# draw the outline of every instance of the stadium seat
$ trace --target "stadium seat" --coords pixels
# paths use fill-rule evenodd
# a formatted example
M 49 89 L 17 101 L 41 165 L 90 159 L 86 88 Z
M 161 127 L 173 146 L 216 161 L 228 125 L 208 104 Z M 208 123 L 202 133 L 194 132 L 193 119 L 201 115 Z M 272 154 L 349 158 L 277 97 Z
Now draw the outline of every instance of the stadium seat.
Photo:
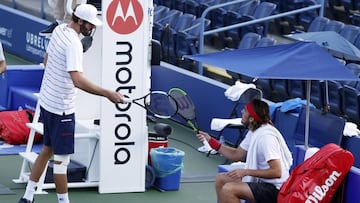
M 316 107 L 320 109 L 324 108 L 324 86 L 323 88 L 324 82 L 322 81 L 318 81 L 318 80 L 316 81 L 311 81 L 310 98 L 310 102 L 316 106 Z
M 343 28 L 345 24 L 343 22 L 335 20 L 330 20 L 325 26 L 323 30 L 324 31 L 334 31 L 338 33 L 339 33 L 342 28 Z
M 360 64 L 354 63 L 350 63 L 346 64 L 346 67 L 354 73 L 355 75 L 360 76 Z M 359 81 L 341 81 L 341 84 L 346 85 L 353 87 L 356 87 L 358 82 Z
M 330 19 L 326 17 L 318 16 L 317 18 L 316 16 L 310 24 L 307 30 L 307 32 L 312 32 L 323 31 L 325 27 L 325 26 L 330 20 Z
M 286 12 L 298 9 L 303 7 L 303 0 L 284 0 L 283 3 L 284 7 L 283 8 L 283 12 Z M 290 27 L 291 31 L 295 31 L 296 30 L 295 27 L 297 25 L 299 25 L 299 14 L 295 14 L 293 15 L 288 15 L 283 17 L 283 20 L 287 22 L 289 22 L 288 23 Z
M 256 47 L 262 47 L 273 46 L 277 44 L 277 40 L 273 38 L 269 37 L 262 37 L 257 43 L 255 46 Z
M 343 88 L 341 83 L 337 81 L 332 80 L 328 80 L 327 82 L 328 88 L 328 96 L 330 111 L 331 112 L 336 115 L 341 116 L 343 115 L 342 108 L 342 88 Z M 324 90 L 326 90 L 326 83 L 324 83 Z M 324 97 L 324 102 L 326 105 L 326 97 Z
M 299 25 L 300 25 L 305 29 L 303 30 L 308 30 L 308 28 L 313 20 L 320 15 L 318 10 L 310 10 L 308 11 L 299 13 L 298 20 Z M 302 7 L 306 7 L 313 6 L 319 4 L 316 0 L 304 0 L 302 4 Z
M 162 46 L 162 50 L 163 60 L 170 63 L 175 64 L 176 59 L 175 54 L 175 44 L 176 36 L 178 32 L 187 28 L 191 26 L 196 17 L 193 14 L 185 13 L 182 15 L 180 15 L 175 24 L 166 26 L 161 33 L 160 42 Z
M 276 101 L 283 101 L 288 99 L 289 97 L 287 90 L 288 90 L 288 80 L 284 79 L 271 79 L 270 81 L 271 85 L 274 95 L 275 98 L 272 98 Z
M 353 87 L 347 86 L 349 85 L 344 85 L 342 91 L 342 110 L 344 114 L 344 117 L 348 119 L 348 121 L 353 122 L 359 124 L 360 122 L 360 91 Z
M 353 25 L 349 24 L 347 24 L 340 30 L 339 34 L 349 41 L 350 43 L 354 44 L 356 40 L 360 33 L 360 27 L 358 26 Z
M 227 26 L 232 25 L 239 24 L 240 20 L 243 15 L 251 15 L 254 13 L 255 9 L 260 2 L 259 0 L 253 0 L 255 1 L 250 1 L 245 3 L 236 8 L 235 8 L 230 11 L 226 13 L 225 19 L 225 23 Z M 240 36 L 240 29 L 242 28 L 237 28 L 229 30 L 228 30 L 224 33 L 230 42 L 226 45 L 231 48 L 236 48 L 241 40 L 239 36 Z
M 334 143 L 338 145 L 341 145 L 343 135 L 343 131 L 345 126 L 345 119 L 337 116 L 330 113 L 324 113 L 320 110 L 316 108 L 310 108 L 309 115 L 309 136 L 308 143 L 310 147 L 321 147 L 329 143 Z M 295 144 L 304 144 L 305 136 L 306 112 L 305 106 L 303 106 L 299 116 L 296 128 L 294 134 Z
M 156 40 L 160 41 L 161 35 L 163 30 L 166 25 L 171 25 L 175 24 L 178 19 L 181 14 L 182 16 L 182 12 L 174 9 L 169 11 L 168 11 L 164 17 L 160 19 L 156 22 L 154 22 L 153 27 L 152 34 L 152 38 Z
M 154 22 L 156 22 L 163 18 L 170 9 L 167 7 L 162 5 L 158 5 L 154 7 Z
M 261 2 L 255 9 L 253 15 L 244 15 L 240 18 L 240 22 L 245 22 L 257 19 L 260 19 L 272 15 L 276 8 L 276 4 L 268 2 Z M 268 31 L 269 25 L 269 21 L 265 21 L 267 22 L 263 22 L 250 25 L 244 26 L 240 28 L 241 32 L 240 38 L 245 34 L 248 32 L 253 32 L 263 35 L 261 36 L 266 36 Z
M 180 11 L 185 12 L 185 4 L 186 0 L 173 0 L 174 4 L 173 2 L 173 9 L 179 10 Z
M 305 81 L 301 80 L 288 80 L 288 91 L 287 89 L 290 98 L 297 98 L 305 99 L 306 97 L 306 86 Z
M 254 48 L 259 40 L 261 39 L 261 35 L 260 35 L 256 33 L 248 32 L 250 33 L 245 34 L 243 38 L 241 40 L 239 44 L 238 49 L 243 49 Z M 241 75 L 237 73 L 235 73 L 231 71 L 226 70 L 227 73 L 232 76 L 233 82 L 234 82 L 239 79 L 241 80 Z M 247 80 L 248 81 L 242 81 L 247 83 L 252 82 L 252 79 L 249 80 L 251 81 Z

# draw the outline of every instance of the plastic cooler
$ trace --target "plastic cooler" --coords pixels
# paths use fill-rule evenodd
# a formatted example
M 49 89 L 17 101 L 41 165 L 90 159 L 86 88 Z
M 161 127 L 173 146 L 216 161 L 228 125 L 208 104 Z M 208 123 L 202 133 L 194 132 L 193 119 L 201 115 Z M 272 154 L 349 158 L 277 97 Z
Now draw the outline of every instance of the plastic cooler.
M 184 152 L 175 148 L 163 147 L 161 148 L 154 148 L 150 150 L 150 153 L 152 165 L 155 171 L 156 177 L 154 185 L 158 188 L 165 191 L 174 190 L 178 190 L 180 186 L 181 173 L 183 166 L 183 158 L 185 154 Z

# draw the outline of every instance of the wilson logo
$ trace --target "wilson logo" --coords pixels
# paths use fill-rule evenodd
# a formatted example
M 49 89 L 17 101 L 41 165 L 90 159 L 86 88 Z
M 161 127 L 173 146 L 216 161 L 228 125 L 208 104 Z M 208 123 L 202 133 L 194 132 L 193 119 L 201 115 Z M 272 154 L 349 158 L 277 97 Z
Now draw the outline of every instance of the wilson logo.
M 330 188 L 334 185 L 337 180 L 341 175 L 342 174 L 336 171 L 333 171 L 325 181 L 323 185 L 319 186 L 320 185 L 315 186 L 314 191 L 307 199 L 305 202 L 306 203 L 316 203 L 321 202 L 326 195 Z
M 106 20 L 110 28 L 115 32 L 121 34 L 130 34 L 137 30 L 140 26 L 143 20 L 144 15 L 143 13 L 143 9 L 139 1 L 137 0 L 113 0 L 109 5 L 106 14 Z

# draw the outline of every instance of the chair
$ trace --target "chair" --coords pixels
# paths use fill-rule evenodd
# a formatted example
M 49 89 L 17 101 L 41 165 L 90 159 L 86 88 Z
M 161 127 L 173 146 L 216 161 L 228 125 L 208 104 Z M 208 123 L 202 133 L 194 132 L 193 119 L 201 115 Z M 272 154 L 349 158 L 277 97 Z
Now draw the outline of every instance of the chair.
M 237 147 L 245 136 L 246 128 L 242 125 L 240 126 L 238 125 L 229 124 L 223 128 L 216 137 L 217 139 L 221 139 L 219 138 L 224 135 L 224 139 L 227 144 L 234 147 Z M 228 118 L 230 119 L 237 118 L 241 118 L 241 110 L 245 107 L 246 103 L 254 99 L 262 99 L 263 95 L 262 96 L 262 91 L 259 89 L 250 88 L 243 92 L 243 93 L 239 98 L 237 101 L 235 101 L 231 111 Z M 228 130 L 232 130 L 232 134 L 228 131 Z M 222 133 L 224 133 L 224 131 L 227 131 L 226 135 Z
M 241 49 L 254 48 L 257 43 L 261 38 L 261 35 L 260 35 L 256 33 L 248 32 L 250 33 L 245 34 L 243 38 L 241 40 L 239 44 L 238 49 Z M 231 71 L 226 70 L 227 73 L 232 76 L 234 82 L 239 79 L 241 79 L 241 75 L 237 73 L 235 73 Z M 252 82 L 250 81 L 244 81 L 247 82 Z
M 327 82 L 328 90 L 328 98 L 329 102 L 328 104 L 330 108 L 330 112 L 331 112 L 336 115 L 341 116 L 343 115 L 342 108 L 342 89 L 343 87 L 341 83 L 337 81 L 332 80 L 328 80 Z M 324 90 L 326 90 L 326 83 L 324 83 Z M 326 99 L 324 96 L 324 102 L 326 105 Z
M 353 87 L 347 86 L 349 85 L 344 85 L 342 91 L 342 110 L 344 114 L 344 117 L 348 119 L 350 121 L 359 124 L 360 122 L 360 91 L 357 89 Z
M 158 5 L 154 7 L 154 22 L 158 22 L 159 20 L 163 18 L 170 9 L 167 7 L 162 5 Z
M 227 12 L 224 18 L 224 22 L 226 26 L 238 24 L 240 22 L 240 18 L 244 15 L 250 15 L 254 13 L 255 9 L 260 2 L 259 0 L 253 0 L 240 5 L 239 7 L 236 7 L 230 11 Z M 236 29 L 226 30 L 225 34 L 229 41 L 232 41 L 226 46 L 233 48 L 237 47 L 239 42 L 240 42 L 240 30 L 241 29 L 237 28 Z
M 306 86 L 305 81 L 301 80 L 288 80 L 288 91 L 287 89 L 290 98 L 297 98 L 305 99 L 306 97 Z
M 354 25 L 346 24 L 348 25 L 344 25 L 344 27 L 340 30 L 339 34 L 349 41 L 350 43 L 354 44 L 355 40 L 356 40 L 360 33 L 360 27 Z
M 277 44 L 277 40 L 273 38 L 269 37 L 262 37 L 257 43 L 255 46 L 256 47 L 262 47 L 273 46 Z
M 184 9 L 186 13 L 189 13 L 195 15 L 196 17 L 200 17 L 201 15 L 200 9 L 200 5 L 202 2 L 213 1 L 211 0 L 186 0 L 184 4 Z
M 260 19 L 272 15 L 276 8 L 276 4 L 268 2 L 261 2 L 255 9 L 253 15 L 244 15 L 240 18 L 240 22 L 245 22 L 257 19 Z M 269 21 L 265 21 L 267 22 L 263 22 L 250 25 L 244 26 L 240 28 L 241 32 L 240 39 L 245 33 L 249 32 L 253 32 L 263 35 L 261 36 L 266 36 L 268 31 L 269 23 Z
M 173 0 L 173 9 L 179 10 L 180 11 L 185 12 L 185 4 L 186 0 Z
M 198 53 L 198 49 L 200 30 L 201 29 L 200 22 L 201 18 L 197 18 L 192 24 L 191 27 L 188 28 L 182 31 L 179 31 L 176 36 L 175 52 L 176 60 L 176 65 L 178 65 L 184 68 L 189 69 L 194 66 L 193 62 L 191 60 L 185 59 L 182 58 L 183 55 L 191 55 L 196 54 Z M 210 19 L 205 19 L 205 25 L 204 23 L 205 30 L 209 28 L 210 23 Z
M 343 22 L 335 20 L 330 20 L 325 26 L 323 30 L 324 31 L 334 31 L 338 33 L 339 33 L 342 28 L 343 28 L 345 24 Z
M 271 86 L 273 90 L 274 96 L 276 98 L 272 98 L 276 101 L 283 101 L 289 98 L 289 95 L 287 91 L 288 89 L 288 80 L 284 79 L 270 79 Z
M 358 48 L 359 50 L 360 48 L 360 35 L 357 35 L 359 36 L 355 39 L 354 46 Z
M 346 64 L 346 67 L 354 73 L 354 75 L 360 76 L 360 64 L 354 63 L 350 63 Z M 341 82 L 343 85 L 347 85 L 352 87 L 356 87 L 358 82 L 356 81 L 341 81 Z
M 151 54 L 151 65 L 160 65 L 160 61 L 162 60 L 162 56 L 161 45 L 159 41 L 152 39 L 151 42 L 151 49 L 152 47 Z
M 341 145 L 345 123 L 344 119 L 330 113 L 324 113 L 320 110 L 315 108 L 310 108 L 309 115 L 309 131 L 308 143 L 310 147 L 321 147 L 327 144 L 332 143 L 339 145 Z M 294 134 L 295 144 L 304 144 L 305 136 L 306 112 L 305 106 L 303 106 L 299 116 L 296 128 Z
M 162 50 L 163 56 L 164 61 L 169 62 L 173 64 L 175 64 L 176 59 L 175 54 L 175 44 L 176 36 L 178 32 L 187 28 L 191 26 L 196 17 L 193 14 L 185 13 L 184 14 L 180 16 L 174 25 L 169 25 L 164 28 L 161 34 L 160 41 L 162 46 Z
M 284 7 L 283 8 L 283 12 L 286 12 L 302 8 L 303 6 L 303 0 L 284 0 L 283 3 Z M 288 23 L 290 27 L 291 31 L 295 31 L 296 30 L 295 27 L 297 25 L 299 25 L 299 14 L 296 14 L 292 15 L 284 16 L 283 19 L 284 21 L 288 22 Z
M 301 25 L 304 29 L 304 30 L 308 30 L 308 28 L 313 20 L 320 15 L 318 10 L 311 10 L 309 11 L 299 13 L 298 21 L 300 26 Z M 303 5 L 303 7 L 307 7 L 319 4 L 316 0 L 304 0 Z
M 310 102 L 316 106 L 316 107 L 320 109 L 324 108 L 324 86 L 323 88 L 324 82 L 322 81 L 316 80 L 318 81 L 311 81 L 310 96 Z
M 179 17 L 179 16 L 183 14 L 182 12 L 174 9 L 166 13 L 166 15 L 153 24 L 152 37 L 154 39 L 160 41 L 161 35 L 164 28 L 167 24 L 170 25 L 171 25 L 175 24 Z
M 325 26 L 330 20 L 330 19 L 326 17 L 318 16 L 319 17 L 315 17 L 310 24 L 307 30 L 307 32 L 311 32 L 322 31 L 324 30 Z

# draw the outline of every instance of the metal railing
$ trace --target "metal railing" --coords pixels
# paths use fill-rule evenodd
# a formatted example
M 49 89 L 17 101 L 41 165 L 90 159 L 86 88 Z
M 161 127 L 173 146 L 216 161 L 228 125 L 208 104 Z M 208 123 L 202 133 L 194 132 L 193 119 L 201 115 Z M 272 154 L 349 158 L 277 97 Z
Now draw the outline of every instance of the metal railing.
M 258 19 L 256 19 L 249 21 L 227 26 L 224 27 L 211 30 L 205 31 L 205 23 L 204 25 L 206 15 L 212 10 L 230 5 L 244 2 L 250 0 L 236 0 L 234 1 L 228 2 L 212 6 L 205 9 L 201 16 L 201 22 L 200 27 L 201 25 L 199 40 L 199 54 L 202 54 L 204 49 L 204 36 L 220 32 L 226 31 L 232 29 L 241 27 L 261 22 L 279 18 L 286 16 L 295 14 L 307 11 L 316 9 L 320 9 L 319 16 L 324 16 L 325 2 L 325 0 L 319 0 L 322 2 L 319 4 L 315 5 L 286 12 Z M 198 69 L 198 73 L 202 75 L 203 75 L 203 70 L 202 63 L 199 62 Z

